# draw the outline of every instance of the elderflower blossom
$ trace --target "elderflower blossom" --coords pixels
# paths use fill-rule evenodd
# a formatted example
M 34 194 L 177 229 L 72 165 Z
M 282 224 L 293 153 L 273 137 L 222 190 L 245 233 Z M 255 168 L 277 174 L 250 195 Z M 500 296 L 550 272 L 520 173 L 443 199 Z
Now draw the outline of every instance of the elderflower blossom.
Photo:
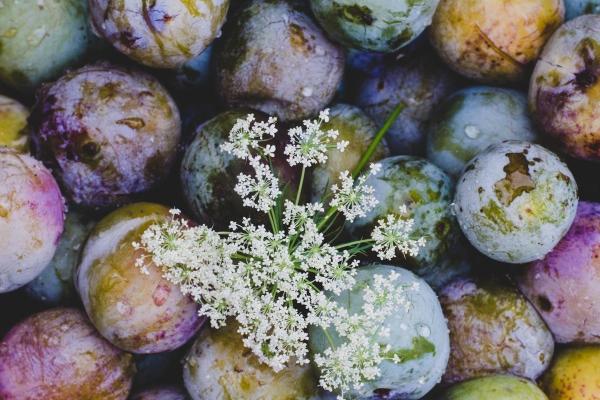
M 242 197 L 244 206 L 251 207 L 263 212 L 268 212 L 275 203 L 275 201 L 280 194 L 279 183 L 277 178 L 268 166 L 260 163 L 259 158 L 250 158 L 250 165 L 254 168 L 255 176 L 248 175 L 241 173 L 238 177 L 238 182 L 234 188 L 235 192 Z
M 402 205 L 399 210 L 400 216 L 389 214 L 385 218 L 378 221 L 378 225 L 374 228 L 371 237 L 375 242 L 372 249 L 378 256 L 381 260 L 390 260 L 396 257 L 397 251 L 414 257 L 418 255 L 419 249 L 425 245 L 425 239 L 421 237 L 415 240 L 411 236 L 414 230 L 414 220 L 401 217 L 407 214 L 406 206 Z
M 355 243 L 334 245 L 326 233 L 331 211 L 339 211 L 350 221 L 363 216 L 377 204 L 373 189 L 366 184 L 367 177 L 378 172 L 379 164 L 372 164 L 369 173 L 354 180 L 348 172 L 342 173 L 340 186 L 333 186 L 332 208 L 326 211 L 321 203 L 299 204 L 300 190 L 295 201 L 283 200 L 278 180 L 271 168 L 270 157 L 274 157 L 276 147 L 267 143 L 277 132 L 274 117 L 265 122 L 256 122 L 252 114 L 245 119 L 238 120 L 230 131 L 229 140 L 221 146 L 222 150 L 248 162 L 254 171 L 254 175 L 240 174 L 234 191 L 242 197 L 244 205 L 269 214 L 270 227 L 253 223 L 249 218 L 230 222 L 228 232 L 218 232 L 204 225 L 192 226 L 174 209 L 170 219 L 152 225 L 145 230 L 135 248 L 144 252 L 135 264 L 146 274 L 149 260 L 163 270 L 163 276 L 200 305 L 199 314 L 208 317 L 212 326 L 218 328 L 235 318 L 244 344 L 258 359 L 276 371 L 282 370 L 293 360 L 300 365 L 308 363 L 308 327 L 313 326 L 335 330 L 344 343 L 315 356 L 315 361 L 322 371 L 321 386 L 341 393 L 380 376 L 379 364 L 384 360 L 399 362 L 398 355 L 389 355 L 389 347 L 378 344 L 379 340 L 390 334 L 383 321 L 394 311 L 408 306 L 405 289 L 395 284 L 399 276 L 393 272 L 389 277 L 375 276 L 373 288 L 361 287 L 364 301 L 361 313 L 349 315 L 348 310 L 331 297 L 355 289 L 358 261 L 354 257 L 362 250 L 351 246 Z M 284 151 L 291 166 L 301 164 L 304 168 L 327 160 L 327 150 L 333 148 L 343 151 L 348 143 L 344 141 L 336 142 L 339 133 L 333 130 L 323 131 L 320 126 L 330 120 L 326 109 L 316 121 L 304 121 L 303 126 L 289 130 L 291 142 Z M 383 259 L 393 258 L 397 251 L 414 255 L 424 243 L 423 239 L 411 239 L 413 220 L 388 215 L 375 229 L 371 238 L 358 241 L 372 248 Z
M 338 208 L 344 215 L 348 222 L 352 222 L 359 217 L 363 217 L 377 205 L 378 201 L 374 195 L 374 189 L 370 186 L 365 184 L 368 177 L 377 173 L 380 169 L 380 164 L 372 164 L 368 175 L 363 175 L 359 177 L 356 183 L 348 171 L 343 171 L 339 176 L 340 183 L 331 186 L 331 190 L 333 194 L 331 205 Z
M 262 143 L 274 137 L 277 132 L 275 125 L 277 119 L 271 116 L 267 122 L 260 121 L 256 121 L 253 114 L 249 114 L 245 119 L 238 119 L 230 131 L 229 136 L 229 140 L 221 145 L 222 150 L 235 156 L 242 159 L 250 159 L 252 156 L 252 151 L 258 151 L 262 150 L 265 156 L 274 157 L 275 147 L 272 145 L 261 146 Z
M 342 153 L 349 143 L 346 141 L 336 141 L 339 135 L 338 131 L 334 130 L 329 130 L 325 131 L 321 129 L 321 125 L 329 121 L 329 110 L 325 110 L 320 113 L 318 120 L 314 121 L 307 120 L 303 121 L 304 129 L 300 126 L 290 129 L 288 133 L 290 138 L 290 143 L 285 148 L 284 153 L 288 158 L 289 165 L 294 166 L 300 164 L 305 167 L 309 167 L 316 164 L 327 162 L 327 152 L 329 149 L 336 148 Z

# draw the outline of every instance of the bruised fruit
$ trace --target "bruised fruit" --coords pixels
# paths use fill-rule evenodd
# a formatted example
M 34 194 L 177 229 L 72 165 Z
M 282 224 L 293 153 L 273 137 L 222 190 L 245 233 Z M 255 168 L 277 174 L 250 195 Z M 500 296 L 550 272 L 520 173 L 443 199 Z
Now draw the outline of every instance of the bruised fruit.
M 0 293 L 11 291 L 23 286 L 39 275 L 52 259 L 57 248 L 59 238 L 63 230 L 64 220 L 64 201 L 56 181 L 48 169 L 29 155 L 19 153 L 12 149 L 0 147 L 0 208 Z
M 135 371 L 132 356 L 116 348 L 98 334 L 82 312 L 76 309 L 64 308 L 56 308 L 33 315 L 13 327 L 0 343 L 0 397 L 4 400 L 63 400 L 84 399 L 127 400 Z
M 230 107 L 245 107 L 256 109 L 284 120 L 295 120 L 305 118 L 318 113 L 331 101 L 341 81 L 344 67 L 344 54 L 340 47 L 332 43 L 310 17 L 290 2 L 286 1 L 254 0 L 233 15 L 230 25 L 225 29 L 223 38 L 215 50 L 216 82 L 217 90 L 225 104 Z
M 183 362 L 183 377 L 186 389 L 193 400 L 209 400 L 232 399 L 259 400 L 265 399 L 274 400 L 317 400 L 319 391 L 317 385 L 317 378 L 309 365 L 301 366 L 292 361 L 289 366 L 278 372 L 274 372 L 269 366 L 260 362 L 249 349 L 245 348 L 236 323 L 230 320 L 226 326 L 217 330 L 212 328 L 206 329 L 199 335 Z
M 541 146 L 521 141 L 507 141 L 491 146 L 468 163 L 457 185 L 454 206 L 455 213 L 462 230 L 471 243 L 481 252 L 487 256 L 498 261 L 518 264 L 540 259 L 548 253 L 567 232 L 575 216 L 578 201 L 576 184 L 572 174 L 556 155 Z
M 105 64 L 89 65 L 69 73 L 42 91 L 33 114 L 34 130 L 33 140 L 39 155 L 47 165 L 51 166 L 69 198 L 76 204 L 95 208 L 115 206 L 130 201 L 137 195 L 150 189 L 166 177 L 174 160 L 180 136 L 180 118 L 176 105 L 167 92 L 155 78 L 142 72 Z
M 559 149 L 576 158 L 600 162 L 600 111 L 598 104 L 600 97 L 600 34 L 597 28 L 600 23 L 600 15 L 585 15 L 570 21 L 559 28 L 549 40 L 532 75 L 529 92 L 530 108 L 541 130 L 558 143 Z
M 119 1 L 89 0 L 91 21 L 95 29 L 99 33 L 118 50 L 136 61 L 148 66 L 158 68 L 176 68 L 203 52 L 220 33 L 229 5 L 229 0 L 157 0 L 149 1 L 127 0 Z
M 460 278 L 443 287 L 440 292 L 440 301 L 450 329 L 451 352 L 449 362 L 443 380 L 447 383 L 454 383 L 477 377 L 496 374 L 511 374 L 534 380 L 549 366 L 554 350 L 554 341 L 552 335 L 535 309 L 517 289 L 501 279 L 477 278 Z
M 495 0 L 478 1 L 470 0 L 441 0 L 435 13 L 430 31 L 431 41 L 444 61 L 457 72 L 469 78 L 484 82 L 507 83 L 524 81 L 529 73 L 528 65 L 536 60 L 546 42 L 554 30 L 562 24 L 564 17 L 564 7 L 563 0 L 521 0 L 517 1 Z
M 504 88 L 486 87 L 470 87 L 454 94 L 437 107 L 428 127 L 427 150 L 427 158 L 452 176 L 458 176 L 468 161 L 491 145 L 512 139 L 532 142 L 536 140 L 537 136 L 528 112 L 526 96 L 518 91 Z
M 596 300 L 600 294 L 600 203 L 580 202 L 574 222 L 569 231 L 565 236 L 544 259 L 531 263 L 519 278 L 519 284 L 522 291 L 535 306 L 548 325 L 558 342 L 563 343 L 575 342 L 586 343 L 600 343 L 600 321 L 597 317 L 600 313 L 600 305 Z
M 311 7 L 319 23 L 331 37 L 349 47 L 378 52 L 393 52 L 408 44 L 423 32 L 430 23 L 439 0 L 397 0 L 393 1 L 383 0 L 364 0 L 357 3 L 355 0 L 310 0 Z
M 136 249 L 133 242 L 139 242 L 144 231 L 152 224 L 161 222 L 170 217 L 169 211 L 165 206 L 149 203 L 136 203 L 121 208 L 104 217 L 93 229 L 83 249 L 80 262 L 75 275 L 75 284 L 87 313 L 92 322 L 101 334 L 117 347 L 133 353 L 157 353 L 175 349 L 186 343 L 198 330 L 204 319 L 198 316 L 198 306 L 188 297 L 183 295 L 177 286 L 163 278 L 161 270 L 151 262 L 150 257 L 144 257 L 143 268 L 135 264 L 145 253 L 143 249 Z

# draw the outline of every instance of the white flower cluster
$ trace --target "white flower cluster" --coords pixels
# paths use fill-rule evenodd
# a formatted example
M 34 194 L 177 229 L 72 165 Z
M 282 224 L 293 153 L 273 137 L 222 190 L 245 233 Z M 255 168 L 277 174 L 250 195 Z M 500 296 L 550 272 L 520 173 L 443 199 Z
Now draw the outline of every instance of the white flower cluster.
M 246 119 L 238 119 L 230 131 L 229 136 L 229 140 L 221 146 L 222 150 L 235 156 L 242 159 L 248 159 L 252 157 L 252 152 L 262 152 L 262 156 L 274 157 L 275 148 L 272 144 L 261 145 L 276 136 L 277 130 L 275 126 L 277 119 L 271 116 L 267 122 L 260 121 L 256 121 L 253 114 L 249 114 Z
M 379 166 L 373 164 L 369 173 L 358 178 L 356 183 L 348 171 L 342 174 L 340 186 L 334 186 L 331 206 L 327 211 L 321 203 L 299 204 L 301 183 L 294 202 L 283 199 L 278 180 L 271 168 L 270 158 L 275 155 L 275 147 L 268 143 L 276 135 L 275 118 L 259 123 L 250 115 L 235 123 L 222 150 L 246 161 L 254 171 L 254 175 L 240 174 L 234 190 L 242 197 L 244 205 L 266 213 L 271 224 L 269 228 L 246 219 L 230 222 L 230 232 L 217 232 L 205 225 L 193 226 L 180 217 L 178 209 L 171 211 L 174 217 L 149 227 L 135 246 L 148 254 L 137 261 L 142 272 L 146 271 L 148 259 L 164 271 L 164 276 L 200 304 L 200 314 L 209 317 L 212 327 L 221 327 L 231 318 L 237 320 L 245 345 L 262 361 L 278 372 L 292 360 L 302 364 L 308 363 L 308 329 L 310 325 L 333 329 L 346 340 L 343 345 L 316 356 L 315 361 L 322 367 L 321 385 L 327 389 L 342 391 L 379 376 L 378 365 L 385 356 L 386 349 L 377 344 L 377 339 L 388 332 L 380 324 L 398 306 L 405 305 L 405 296 L 394 284 L 398 276 L 377 277 L 373 288 L 364 288 L 365 305 L 361 314 L 351 315 L 330 297 L 354 288 L 356 268 L 360 265 L 355 256 L 372 247 L 382 259 L 392 258 L 398 251 L 414 255 L 424 243 L 422 239 L 412 240 L 412 220 L 393 217 L 380 221 L 372 237 L 347 244 L 331 244 L 327 231 L 331 226 L 329 218 L 339 211 L 350 221 L 366 215 L 377 203 L 372 188 L 365 183 L 369 175 L 377 173 Z M 302 164 L 302 180 L 307 167 L 327 160 L 327 151 L 333 147 L 343 150 L 347 142 L 336 143 L 337 131 L 323 131 L 320 126 L 329 120 L 328 112 L 324 110 L 316 121 L 304 121 L 304 126 L 289 130 L 290 144 L 284 149 L 290 165 Z
M 411 306 L 410 293 L 419 289 L 416 285 L 406 286 L 398 284 L 399 275 L 393 271 L 388 276 L 374 275 L 372 286 L 367 286 L 362 289 L 363 303 L 361 313 L 349 314 L 346 309 L 340 307 L 334 318 L 329 321 L 339 338 L 343 340 L 342 344 L 336 347 L 330 347 L 322 354 L 316 355 L 314 360 L 321 372 L 320 382 L 322 387 L 330 391 L 335 390 L 342 393 L 339 399 L 343 399 L 343 393 L 348 390 L 360 388 L 365 382 L 375 379 L 380 375 L 380 365 L 382 361 L 387 360 L 397 363 L 402 363 L 401 359 L 391 353 L 391 346 L 382 344 L 389 335 L 389 327 L 384 323 L 389 316 L 402 310 L 408 312 Z M 324 329 L 330 326 L 323 324 Z
M 329 122 L 329 111 L 325 110 L 320 113 L 318 120 L 314 121 L 307 120 L 303 122 L 304 128 L 300 126 L 290 129 L 288 133 L 290 140 L 283 153 L 288 156 L 288 163 L 292 166 L 300 164 L 305 167 L 309 167 L 313 165 L 326 162 L 328 149 L 335 148 L 343 152 L 349 143 L 346 141 L 336 141 L 339 135 L 338 131 L 334 130 L 322 131 L 321 124 Z
M 356 183 L 348 171 L 343 171 L 340 175 L 340 184 L 334 184 L 331 188 L 333 196 L 330 204 L 344 214 L 344 216 L 348 222 L 352 222 L 358 217 L 365 217 L 367 212 L 373 209 L 379 203 L 374 195 L 374 189 L 370 186 L 366 185 L 366 181 L 368 176 L 376 174 L 380 169 L 380 164 L 371 164 L 370 170 L 369 174 L 360 176 Z
M 414 220 L 405 217 L 408 212 L 406 206 L 402 205 L 399 209 L 399 215 L 388 214 L 385 218 L 378 221 L 378 225 L 374 229 L 371 236 L 375 243 L 372 248 L 381 260 L 391 260 L 397 256 L 397 251 L 403 254 L 407 254 L 414 257 L 418 255 L 419 249 L 425 246 L 425 239 L 421 237 L 415 240 L 411 238 L 414 231 Z
M 251 157 L 249 160 L 250 164 L 254 170 L 255 176 L 248 175 L 241 173 L 238 177 L 238 182 L 234 189 L 243 199 L 244 206 L 253 208 L 266 213 L 275 205 L 275 201 L 281 193 L 279 186 L 279 182 L 277 178 L 273 173 L 268 165 L 260 163 L 259 157 Z
M 244 344 L 254 352 L 260 360 L 278 372 L 293 358 L 300 363 L 307 363 L 307 329 L 311 321 L 322 323 L 324 317 L 330 313 L 331 306 L 319 287 L 337 294 L 353 286 L 356 261 L 352 261 L 349 251 L 340 251 L 326 242 L 312 219 L 302 219 L 312 212 L 307 208 L 296 213 L 288 219 L 288 227 L 293 227 L 295 234 L 284 231 L 274 234 L 261 225 L 254 225 L 246 218 L 241 224 L 231 223 L 231 232 L 220 235 L 206 226 L 189 226 L 177 218 L 150 227 L 142 235 L 141 246 L 151 254 L 152 261 L 163 268 L 166 278 L 180 287 L 183 293 L 189 295 L 201 305 L 200 314 L 209 317 L 213 327 L 221 327 L 229 317 L 234 317 L 240 325 L 240 332 L 244 337 Z M 306 310 L 302 314 L 297 306 Z

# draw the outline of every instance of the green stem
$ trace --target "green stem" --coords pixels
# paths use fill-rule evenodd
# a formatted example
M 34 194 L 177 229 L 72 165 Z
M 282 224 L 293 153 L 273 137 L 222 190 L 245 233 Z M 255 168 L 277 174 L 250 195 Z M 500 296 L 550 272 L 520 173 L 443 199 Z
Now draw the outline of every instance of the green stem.
M 406 108 L 406 104 L 404 102 L 400 102 L 393 110 L 377 133 L 355 168 L 352 174 L 354 179 L 362 173 L 364 168 L 370 160 L 378 146 L 388 131 L 394 123 L 398 117 L 401 112 Z
M 272 208 L 271 208 L 268 213 L 269 218 L 272 228 L 273 231 L 276 235 L 278 232 L 278 224 L 276 223 L 276 219 L 275 214 Z
M 325 335 L 328 341 L 330 346 L 334 349 L 336 348 L 336 346 L 334 342 L 332 337 L 328 331 L 327 328 L 322 328 Z
M 336 245 L 336 249 L 342 249 L 348 247 L 352 247 L 358 244 L 369 243 L 371 243 L 375 241 L 372 239 L 361 239 L 363 240 L 358 240 L 346 243 L 341 244 L 337 246 Z
M 298 205 L 299 203 L 300 198 L 304 182 L 306 169 L 306 166 L 303 166 L 302 169 L 300 180 L 296 196 L 295 204 Z
M 353 178 L 355 178 L 360 175 L 365 167 L 372 157 L 375 151 L 387 132 L 396 120 L 401 112 L 406 108 L 406 104 L 404 102 L 400 102 L 393 110 L 375 136 L 373 140 L 359 161 L 352 174 Z M 327 222 L 337 211 L 337 207 L 330 207 L 318 225 L 319 231 L 325 226 Z

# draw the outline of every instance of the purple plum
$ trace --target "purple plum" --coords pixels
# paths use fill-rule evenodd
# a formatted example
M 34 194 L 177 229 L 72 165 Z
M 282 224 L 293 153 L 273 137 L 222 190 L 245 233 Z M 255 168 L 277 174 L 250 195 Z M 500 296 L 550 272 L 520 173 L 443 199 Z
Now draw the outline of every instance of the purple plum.
M 56 308 L 33 315 L 13 327 L 0 343 L 0 398 L 4 400 L 68 400 L 83 399 L 126 400 L 129 393 L 135 369 L 132 356 L 119 350 L 99 335 L 82 312 L 76 309 L 64 308 Z
M 554 249 L 541 260 L 532 262 L 519 278 L 519 285 L 522 291 L 535 306 L 548 325 L 558 342 L 563 343 L 575 342 L 586 343 L 600 343 L 600 305 L 598 301 L 600 294 L 600 203 L 583 202 L 579 204 L 574 222 L 570 229 Z
M 54 171 L 69 197 L 74 203 L 95 208 L 113 206 L 130 201 L 138 194 L 150 189 L 167 176 L 175 157 L 180 135 L 180 117 L 176 106 L 168 93 L 156 79 L 142 72 L 102 63 L 87 66 L 66 74 L 56 82 L 43 88 L 32 116 L 34 134 L 33 141 L 39 155 Z

